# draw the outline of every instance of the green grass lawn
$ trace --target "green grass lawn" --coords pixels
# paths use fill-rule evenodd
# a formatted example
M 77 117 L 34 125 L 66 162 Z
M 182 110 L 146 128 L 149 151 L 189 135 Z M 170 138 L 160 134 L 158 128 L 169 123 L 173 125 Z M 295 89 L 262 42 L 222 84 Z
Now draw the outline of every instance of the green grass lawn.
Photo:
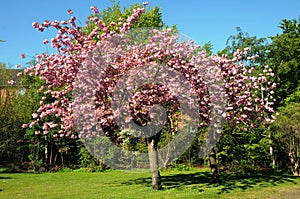
M 150 172 L 109 171 L 99 173 L 77 172 L 79 171 L 35 174 L 33 173 L 0 173 L 0 198 L 7 199 L 11 198 L 15 199 L 22 198 L 88 198 L 103 198 L 107 199 L 116 198 L 116 199 L 123 198 L 148 198 L 152 199 L 165 198 L 183 198 L 187 199 L 212 198 L 263 198 L 272 198 L 276 199 L 281 198 L 300 198 L 300 177 L 295 177 L 272 172 L 254 172 L 251 174 L 237 174 L 221 173 L 222 184 L 211 184 L 209 170 L 198 170 L 194 169 L 189 171 L 165 171 L 161 172 L 164 189 L 160 191 L 153 191 L 151 188 Z

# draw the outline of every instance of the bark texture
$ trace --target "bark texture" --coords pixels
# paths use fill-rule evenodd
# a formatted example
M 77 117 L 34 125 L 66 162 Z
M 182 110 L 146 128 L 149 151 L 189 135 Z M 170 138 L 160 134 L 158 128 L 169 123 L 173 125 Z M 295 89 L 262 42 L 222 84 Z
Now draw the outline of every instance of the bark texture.
M 214 148 L 213 148 L 209 155 L 209 159 L 211 171 L 212 173 L 212 178 L 213 182 L 218 183 L 220 183 L 221 182 L 219 176 L 217 164 L 216 157 L 216 152 Z
M 148 150 L 149 156 L 150 168 L 152 175 L 152 187 L 154 190 L 158 190 L 162 189 L 160 172 L 159 171 L 158 155 L 157 148 L 158 140 L 157 136 L 155 136 L 153 137 L 148 139 Z

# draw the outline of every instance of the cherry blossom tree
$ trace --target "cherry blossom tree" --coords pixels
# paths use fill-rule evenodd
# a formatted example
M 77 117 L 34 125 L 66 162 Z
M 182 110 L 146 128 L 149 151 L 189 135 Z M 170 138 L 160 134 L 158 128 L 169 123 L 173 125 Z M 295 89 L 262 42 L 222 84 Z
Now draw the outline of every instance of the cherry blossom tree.
M 43 40 L 45 44 L 51 43 L 52 47 L 56 49 L 57 53 L 53 54 L 44 53 L 37 56 L 38 65 L 25 69 L 24 73 L 33 76 L 38 76 L 44 83 L 39 90 L 43 95 L 38 110 L 32 114 L 33 120 L 27 125 L 39 134 L 58 139 L 67 137 L 73 139 L 80 137 L 81 139 L 97 137 L 101 129 L 110 140 L 117 142 L 121 126 L 116 123 L 119 114 L 113 112 L 111 98 L 114 93 L 117 82 L 131 70 L 137 70 L 147 66 L 152 66 L 156 69 L 163 69 L 176 72 L 192 85 L 197 105 L 197 112 L 189 119 L 197 122 L 197 128 L 215 126 L 207 135 L 207 139 L 213 142 L 205 142 L 210 149 L 217 140 L 210 137 L 217 137 L 221 136 L 222 124 L 213 124 L 214 117 L 219 118 L 223 117 L 233 125 L 243 123 L 245 132 L 248 128 L 254 127 L 257 122 L 263 123 L 272 122 L 273 105 L 274 101 L 273 90 L 276 86 L 270 79 L 274 74 L 267 66 L 261 74 L 255 75 L 255 68 L 246 66 L 240 60 L 247 55 L 248 48 L 244 51 L 238 50 L 232 59 L 222 56 L 209 56 L 191 41 L 181 41 L 172 30 L 147 30 L 147 36 L 138 41 L 127 38 L 133 23 L 137 21 L 145 10 L 144 6 L 134 9 L 132 14 L 126 19 L 120 18 L 118 23 L 104 23 L 96 16 L 99 12 L 96 7 L 90 7 L 94 13 L 84 27 L 78 26 L 71 10 L 67 11 L 71 16 L 69 20 L 60 21 L 56 20 L 52 21 L 47 20 L 43 23 L 33 22 L 33 27 L 40 31 L 51 27 L 57 30 L 58 35 L 50 40 Z M 166 124 L 178 123 L 166 133 L 171 133 L 179 129 L 187 129 L 179 125 L 184 118 L 183 108 L 184 104 L 180 103 L 180 97 L 186 100 L 190 99 L 190 95 L 176 96 L 175 90 L 160 84 L 150 82 L 135 90 L 133 96 L 129 98 L 129 108 L 131 116 L 136 123 L 143 127 L 147 126 L 152 119 L 150 113 L 154 105 L 161 104 L 166 111 Z M 157 147 L 162 131 L 159 130 L 157 134 L 151 134 L 146 138 L 148 145 L 150 166 L 152 173 L 153 189 L 161 189 Z M 93 98 L 94 115 L 88 114 L 82 114 L 83 122 L 79 120 L 79 111 L 85 112 L 84 100 Z M 85 95 L 75 98 L 76 89 L 83 89 Z M 85 81 L 95 86 L 89 89 L 81 86 Z M 95 124 L 89 122 L 88 116 L 93 118 L 96 114 Z M 169 81 L 176 82 L 176 77 L 168 76 Z M 214 103 L 224 97 L 224 104 Z M 184 89 L 178 89 L 178 93 L 184 93 Z M 93 29 L 88 34 L 84 29 Z M 249 61 L 255 57 L 248 57 Z M 188 107 L 193 104 L 186 103 Z M 22 126 L 27 127 L 26 123 Z

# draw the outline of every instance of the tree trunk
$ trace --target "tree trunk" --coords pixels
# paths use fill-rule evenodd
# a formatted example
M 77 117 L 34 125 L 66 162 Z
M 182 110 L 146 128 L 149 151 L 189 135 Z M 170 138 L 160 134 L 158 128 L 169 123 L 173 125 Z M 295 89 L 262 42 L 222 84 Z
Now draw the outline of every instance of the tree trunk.
M 48 165 L 49 156 L 48 145 L 47 140 L 45 137 L 46 142 L 45 140 L 45 151 L 44 149 L 45 157 L 45 163 L 44 161 L 45 165 L 45 166 L 48 170 L 48 167 L 49 163 Z
M 52 168 L 53 166 L 53 145 L 51 141 L 49 142 L 48 143 L 50 151 L 49 160 L 49 167 Z
M 158 161 L 157 145 L 158 141 L 158 135 L 155 136 L 150 138 L 148 138 L 148 150 L 149 156 L 150 168 L 152 175 L 152 187 L 154 190 L 158 190 L 162 189 L 160 173 L 158 169 L 159 166 Z
M 272 164 L 272 168 L 275 169 L 276 167 L 276 162 L 273 146 L 272 133 L 270 130 L 269 138 L 270 150 L 269 148 Z
M 49 141 L 47 136 L 45 136 L 45 151 L 44 149 L 45 157 L 45 167 L 47 170 L 51 169 L 52 165 L 52 156 L 53 158 L 52 149 L 52 143 L 50 139 Z
M 300 167 L 299 160 L 297 156 L 297 155 L 294 150 L 290 150 L 289 156 L 292 166 L 292 172 L 294 176 L 300 176 Z
M 270 145 L 270 153 L 272 164 L 272 168 L 275 169 L 276 167 L 276 161 L 274 153 L 274 150 L 272 145 Z
M 216 158 L 216 152 L 214 148 L 213 148 L 210 153 L 209 156 L 210 167 L 212 172 L 212 178 L 215 183 L 219 183 L 220 182 L 218 170 Z

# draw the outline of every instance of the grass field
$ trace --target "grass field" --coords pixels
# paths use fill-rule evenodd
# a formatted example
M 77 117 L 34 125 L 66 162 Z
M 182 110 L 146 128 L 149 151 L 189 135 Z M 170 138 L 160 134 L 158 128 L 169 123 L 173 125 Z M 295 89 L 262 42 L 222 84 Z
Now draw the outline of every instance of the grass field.
M 152 191 L 151 186 L 150 172 L 109 171 L 98 173 L 92 173 L 75 171 L 51 173 L 42 173 L 38 174 L 32 173 L 0 173 L 0 198 L 6 199 L 31 198 L 77 198 L 118 199 L 122 198 L 139 199 L 145 198 L 156 199 L 160 198 L 165 199 L 182 198 L 186 199 L 217 198 L 235 198 L 257 198 L 261 199 L 270 198 L 278 199 L 282 198 L 286 199 L 291 198 L 295 199 L 300 198 L 300 177 L 295 177 L 272 172 L 261 171 L 250 174 L 237 174 L 221 173 L 222 184 L 211 184 L 209 170 L 198 170 L 194 169 L 189 171 L 165 171 L 161 172 L 164 189 L 160 191 Z

